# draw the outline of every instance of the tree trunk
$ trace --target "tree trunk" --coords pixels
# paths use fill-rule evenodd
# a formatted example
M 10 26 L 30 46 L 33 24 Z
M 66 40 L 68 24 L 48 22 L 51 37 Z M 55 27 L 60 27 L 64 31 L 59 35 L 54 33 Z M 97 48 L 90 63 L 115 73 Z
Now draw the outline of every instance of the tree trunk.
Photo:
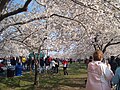
M 38 85 L 38 81 L 39 82 L 37 79 L 38 77 L 38 73 L 37 68 L 38 66 L 35 62 L 35 76 L 34 85 Z M 36 59 L 35 61 L 37 61 Z
M 39 86 L 39 81 L 38 70 L 38 66 L 39 62 L 38 64 L 39 59 L 38 61 L 41 49 L 41 45 L 38 50 L 38 56 L 35 60 L 35 74 L 34 85 Z

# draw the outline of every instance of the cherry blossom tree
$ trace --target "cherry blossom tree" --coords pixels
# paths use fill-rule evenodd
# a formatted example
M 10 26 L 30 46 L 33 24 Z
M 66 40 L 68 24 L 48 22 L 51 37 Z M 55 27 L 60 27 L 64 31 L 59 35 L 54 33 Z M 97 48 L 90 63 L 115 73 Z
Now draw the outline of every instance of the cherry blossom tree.
M 119 44 L 119 40 L 120 26 L 120 15 L 119 10 L 120 4 L 119 0 L 67 0 L 35 0 L 35 3 L 36 3 L 41 6 L 44 7 L 44 12 L 40 13 L 36 7 L 30 12 L 27 12 L 21 15 L 16 15 L 15 14 L 17 13 L 15 13 L 10 16 L 14 16 L 16 17 L 9 17 L 9 16 L 2 19 L 1 19 L 3 26 L 0 31 L 1 34 L 5 33 L 7 29 L 15 28 L 18 30 L 12 35 L 14 36 L 13 38 L 10 38 L 6 41 L 11 40 L 15 43 L 19 41 L 19 43 L 23 44 L 23 47 L 25 47 L 29 49 L 34 49 L 38 48 L 39 45 L 34 43 L 41 40 L 38 38 L 45 36 L 43 35 L 47 35 L 48 39 L 46 42 L 47 48 L 54 48 L 55 51 L 59 51 L 62 50 L 67 53 L 71 52 L 73 55 L 73 52 L 77 54 L 77 53 L 81 54 L 88 53 L 88 55 L 92 51 L 97 48 L 101 49 L 104 52 L 109 49 L 109 45 L 110 47 L 114 45 Z M 24 12 L 32 0 L 27 0 L 23 6 L 21 7 L 25 9 L 24 10 L 20 12 Z M 44 33 L 46 34 L 37 34 L 39 33 L 43 33 L 39 30 L 43 28 L 39 28 L 44 26 Z M 45 21 L 45 25 L 41 26 L 39 20 L 43 19 L 42 20 L 41 23 L 42 25 Z M 4 41 L 1 46 L 3 47 L 5 45 L 5 41 L 6 40 L 2 40 L 2 42 Z M 6 38 L 10 35 L 2 35 Z M 9 18 L 6 23 L 5 19 Z M 5 7 L 1 10 L 1 12 L 3 11 Z M 14 38 L 15 36 L 14 35 L 18 35 Z M 35 6 L 37 5 L 35 4 L 33 5 Z M 15 9 L 15 11 L 17 10 L 19 9 Z M 29 43 L 31 42 L 32 44 Z

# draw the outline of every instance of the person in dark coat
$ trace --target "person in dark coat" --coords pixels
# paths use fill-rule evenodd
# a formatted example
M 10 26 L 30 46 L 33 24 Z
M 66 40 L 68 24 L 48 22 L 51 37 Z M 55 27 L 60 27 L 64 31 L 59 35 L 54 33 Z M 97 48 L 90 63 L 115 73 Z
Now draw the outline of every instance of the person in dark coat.
M 12 56 L 10 59 L 11 65 L 15 66 L 16 65 L 16 61 L 14 57 Z
M 43 73 L 44 71 L 44 57 L 40 58 L 40 73 Z
M 56 62 L 55 65 L 55 72 L 58 73 L 59 69 L 58 70 L 59 66 L 59 59 L 57 57 L 55 61 Z
M 111 67 L 111 69 L 115 75 L 115 71 L 117 67 L 117 63 L 116 63 L 114 55 L 113 57 L 112 55 L 109 63 Z
M 43 69 L 44 64 L 44 60 L 43 56 L 40 60 L 40 65 Z
M 45 64 L 47 70 L 50 65 L 49 58 L 49 57 L 48 55 L 46 59 L 45 57 Z
M 27 70 L 30 71 L 30 62 L 31 62 L 30 58 L 27 58 Z
M 115 72 L 115 74 L 112 79 L 112 84 L 115 85 L 116 85 L 116 90 L 120 90 L 120 59 L 118 57 L 117 59 L 117 64 L 118 64 L 117 68 Z

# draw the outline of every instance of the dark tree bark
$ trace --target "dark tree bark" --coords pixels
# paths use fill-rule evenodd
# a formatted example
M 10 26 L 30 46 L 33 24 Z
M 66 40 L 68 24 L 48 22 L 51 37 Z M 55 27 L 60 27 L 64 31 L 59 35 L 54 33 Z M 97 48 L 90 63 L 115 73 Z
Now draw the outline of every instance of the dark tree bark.
M 38 56 L 35 60 L 35 74 L 34 85 L 40 86 L 39 85 L 39 81 L 38 72 L 37 68 L 38 70 L 38 64 L 39 60 L 37 59 L 39 59 L 39 55 L 41 50 L 41 46 L 43 45 L 40 45 L 38 51 Z
M 104 54 L 106 50 L 109 46 L 120 44 L 120 42 L 114 42 L 116 43 L 108 42 L 105 46 L 102 51 L 103 51 Z
M 118 36 L 116 36 L 113 38 L 107 43 L 106 44 L 104 47 L 102 43 L 101 45 L 97 42 L 99 42 L 98 36 L 100 35 L 96 35 L 93 42 L 92 43 L 93 46 L 96 51 L 97 47 L 98 49 L 102 50 L 103 53 L 105 53 L 108 47 L 114 45 L 120 44 L 120 41 L 116 42 L 113 43 L 114 39 Z
M 19 8 L 18 9 L 5 14 L 6 14 L 0 15 L 0 21 L 2 21 L 4 19 L 10 16 L 18 14 L 18 13 L 21 13 L 21 12 L 27 11 L 27 8 L 30 3 L 32 0 L 27 0 L 22 8 Z M 4 8 L 3 6 L 0 7 Z M 4 1 L 4 0 L 1 0 Z M 5 1 L 6 1 L 6 0 Z M 1 9 L 2 10 L 2 9 Z
M 44 41 L 48 38 L 44 38 L 42 41 L 42 44 L 39 46 L 38 51 L 38 55 L 37 59 L 35 59 L 36 64 L 35 65 L 35 74 L 34 85 L 40 86 L 39 85 L 39 80 L 38 73 L 37 68 L 38 70 L 38 65 L 39 59 L 38 61 L 41 50 L 42 45 L 43 47 Z
M 1 0 L 0 3 L 0 16 L 3 10 L 10 1 L 11 0 Z

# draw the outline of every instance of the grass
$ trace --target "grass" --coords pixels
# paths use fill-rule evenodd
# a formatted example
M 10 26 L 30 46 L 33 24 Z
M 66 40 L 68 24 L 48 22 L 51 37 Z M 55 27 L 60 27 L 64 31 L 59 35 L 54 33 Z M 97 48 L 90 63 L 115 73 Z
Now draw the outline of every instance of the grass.
M 74 63 L 73 63 L 69 65 L 68 71 L 69 75 L 63 75 L 62 67 L 61 66 L 58 74 L 41 74 L 39 75 L 40 79 L 39 83 L 40 83 L 39 87 L 34 87 L 33 83 L 34 79 L 34 75 L 29 73 L 27 73 L 20 77 L 6 78 L 1 78 L 0 81 L 0 90 L 84 90 L 85 84 L 85 80 L 87 76 L 86 73 L 86 69 L 84 64 Z

